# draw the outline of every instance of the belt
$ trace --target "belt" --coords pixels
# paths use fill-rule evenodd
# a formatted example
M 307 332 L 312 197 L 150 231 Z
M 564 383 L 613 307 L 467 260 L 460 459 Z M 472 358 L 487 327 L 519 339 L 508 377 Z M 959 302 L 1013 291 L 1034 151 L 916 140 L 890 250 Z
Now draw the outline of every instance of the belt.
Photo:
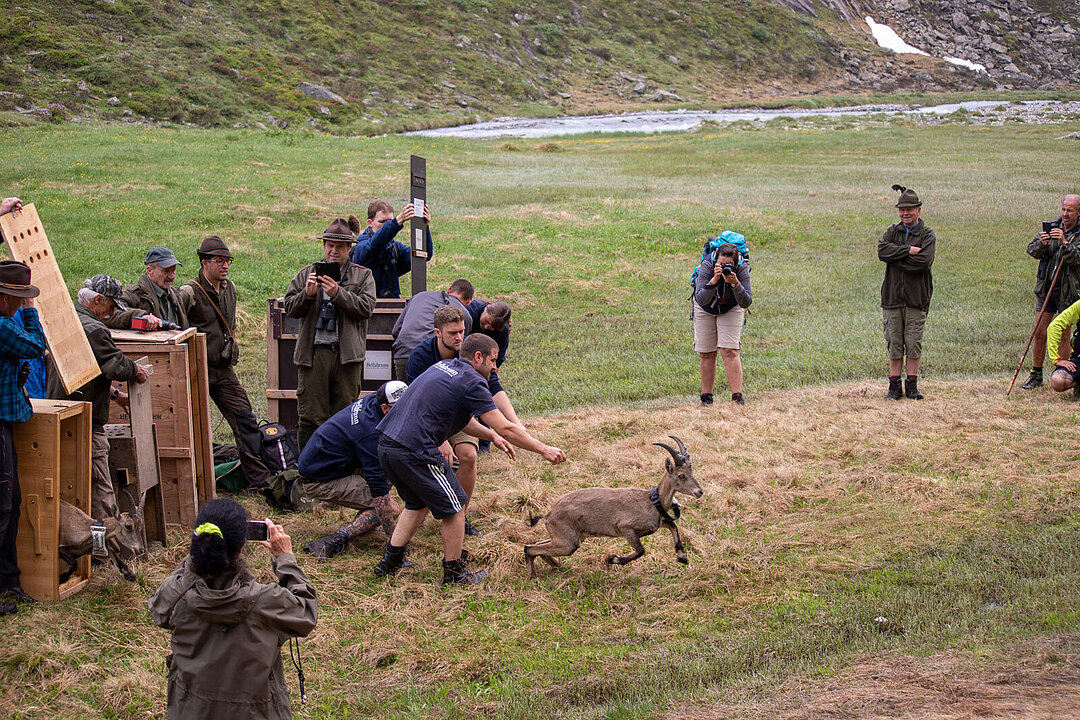
M 335 343 L 324 344 L 315 344 L 314 347 L 315 350 L 329 350 L 335 352 L 335 353 L 339 351 L 340 342 L 333 342 Z

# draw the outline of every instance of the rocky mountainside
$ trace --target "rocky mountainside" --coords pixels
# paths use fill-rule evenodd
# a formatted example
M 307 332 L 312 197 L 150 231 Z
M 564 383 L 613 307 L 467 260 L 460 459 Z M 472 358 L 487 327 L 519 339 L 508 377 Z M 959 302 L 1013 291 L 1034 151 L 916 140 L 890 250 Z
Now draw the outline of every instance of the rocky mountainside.
M 778 102 L 785 98 L 861 93 L 1075 88 L 1080 57 L 1075 19 L 1078 0 L 578 0 L 337 0 L 331 4 L 284 0 L 41 0 L 7 8 L 0 18 L 0 124 L 22 123 L 27 118 L 56 122 L 96 120 L 249 127 L 311 125 L 330 132 L 374 133 L 463 123 L 504 114 L 544 115 L 738 103 Z M 864 17 L 892 26 L 904 39 L 935 57 L 895 55 L 876 46 Z M 975 72 L 938 59 L 946 55 L 984 64 L 987 72 Z

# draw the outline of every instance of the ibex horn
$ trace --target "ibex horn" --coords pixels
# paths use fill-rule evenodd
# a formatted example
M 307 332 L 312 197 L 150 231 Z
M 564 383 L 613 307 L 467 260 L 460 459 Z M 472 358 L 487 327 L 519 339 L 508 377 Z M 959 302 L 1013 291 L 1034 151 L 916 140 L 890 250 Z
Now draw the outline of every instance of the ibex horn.
M 681 453 L 686 457 L 689 458 L 689 453 L 685 445 L 681 439 L 676 436 L 670 435 L 668 436 L 674 440 L 677 444 Z
M 654 445 L 659 446 L 667 450 L 671 455 L 676 465 L 682 465 L 685 461 L 683 457 L 676 449 L 665 443 L 655 442 Z

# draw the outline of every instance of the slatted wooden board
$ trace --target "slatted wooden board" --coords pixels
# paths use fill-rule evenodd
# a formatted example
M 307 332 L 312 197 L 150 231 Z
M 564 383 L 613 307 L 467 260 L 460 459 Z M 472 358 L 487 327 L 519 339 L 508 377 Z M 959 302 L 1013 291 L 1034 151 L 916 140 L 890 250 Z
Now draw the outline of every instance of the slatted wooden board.
M 32 282 L 42 292 L 35 302 L 49 349 L 67 393 L 72 393 L 101 373 L 80 323 L 73 303 L 34 205 L 28 203 L 21 211 L 0 216 L 0 232 L 9 246 L 13 258 L 27 264 L 31 269 Z

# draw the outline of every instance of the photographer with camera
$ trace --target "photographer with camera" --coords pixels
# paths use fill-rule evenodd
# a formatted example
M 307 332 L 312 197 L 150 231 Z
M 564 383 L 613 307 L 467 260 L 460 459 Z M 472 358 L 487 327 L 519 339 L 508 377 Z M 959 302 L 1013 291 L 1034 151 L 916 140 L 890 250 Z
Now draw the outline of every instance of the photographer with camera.
M 1035 290 L 1036 327 L 1034 334 L 1032 369 L 1026 382 L 1021 385 L 1021 389 L 1035 389 L 1043 385 L 1042 367 L 1047 348 L 1047 332 L 1054 314 L 1080 300 L 1080 253 L 1074 241 L 1080 232 L 1080 196 L 1070 193 L 1061 200 L 1061 216 L 1055 221 L 1042 223 L 1044 229 L 1028 244 L 1027 253 L 1039 261 Z M 1065 342 L 1062 347 L 1053 349 L 1061 358 L 1067 354 L 1068 346 Z M 1066 327 L 1058 335 L 1067 339 L 1069 335 Z
M 234 718 L 292 718 L 292 712 L 281 659 L 281 646 L 289 639 L 307 636 L 316 626 L 318 612 L 316 591 L 295 560 L 289 535 L 273 521 L 249 522 L 246 509 L 232 499 L 222 498 L 209 501 L 199 510 L 188 555 L 148 600 L 149 610 L 155 625 L 171 632 L 167 708 L 169 719 L 230 720 Z M 267 584 L 256 582 L 241 555 L 246 540 L 255 539 L 273 555 L 273 569 L 278 582 Z M 301 697 L 303 697 L 303 675 L 299 668 Z
M 349 261 L 349 252 L 361 225 L 355 216 L 335 219 L 318 239 L 322 241 L 325 261 L 307 265 L 292 279 L 284 299 L 284 309 L 287 316 L 299 319 L 299 329 L 293 359 L 298 371 L 297 398 L 299 419 L 297 440 L 301 451 L 317 428 L 331 416 L 355 401 L 360 391 L 366 346 L 367 324 L 376 305 L 375 284 L 371 270 Z
M 267 485 L 270 473 L 260 457 L 261 438 L 249 398 L 234 370 L 239 358 L 239 351 L 235 336 L 237 299 L 236 285 L 227 277 L 234 258 L 224 241 L 218 235 L 205 238 L 196 252 L 201 266 L 197 277 L 183 286 L 178 293 L 181 311 L 195 328 L 206 335 L 209 394 L 232 430 L 240 456 L 241 468 L 249 488 L 261 488 Z
M 701 406 L 713 405 L 713 391 L 716 373 L 716 358 L 718 350 L 723 361 L 732 401 L 741 405 L 745 403 L 742 394 L 743 378 L 740 354 L 742 330 L 745 318 L 745 309 L 751 305 L 752 299 L 749 262 L 741 258 L 737 247 L 731 243 L 724 243 L 702 261 L 695 281 L 693 313 L 694 331 L 694 349 L 700 355 Z

